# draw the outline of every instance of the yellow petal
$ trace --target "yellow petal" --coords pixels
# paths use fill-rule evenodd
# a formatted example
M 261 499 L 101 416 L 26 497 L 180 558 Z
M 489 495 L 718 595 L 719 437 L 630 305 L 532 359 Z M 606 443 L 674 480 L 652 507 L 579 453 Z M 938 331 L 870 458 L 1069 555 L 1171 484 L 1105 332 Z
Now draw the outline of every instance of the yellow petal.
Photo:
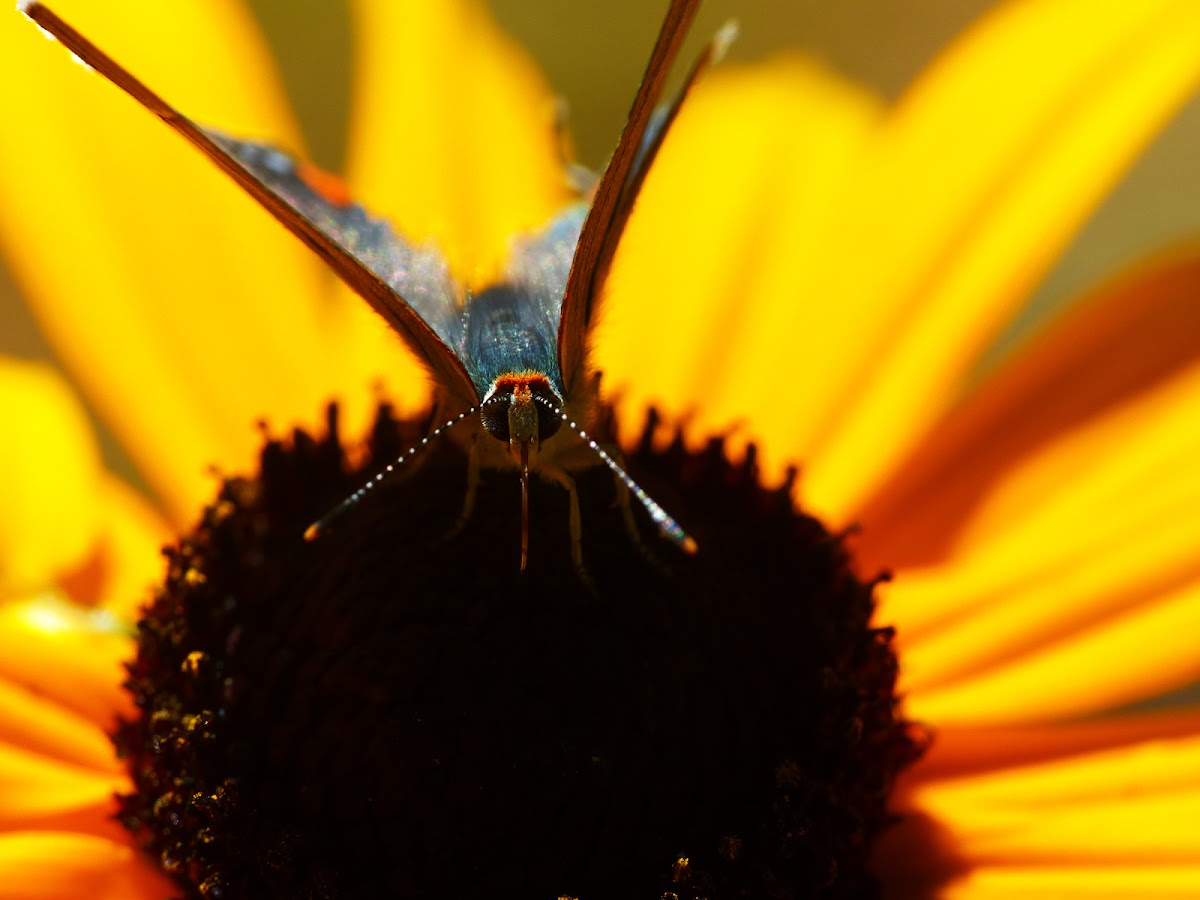
M 1196 297 L 1200 289 L 1200 245 L 1183 246 L 1140 263 L 1081 299 L 997 363 L 987 377 L 924 440 L 862 512 L 863 533 L 857 541 L 856 556 L 871 566 L 911 567 L 943 562 L 975 508 L 1002 477 L 1022 460 L 1084 422 L 1109 411 L 1179 374 L 1200 360 L 1200 316 L 1196 316 Z
M 369 206 L 395 223 L 400 232 L 416 240 L 434 240 L 456 273 L 474 284 L 497 274 L 513 237 L 543 224 L 569 197 L 556 150 L 553 97 L 529 57 L 500 30 L 478 0 L 430 3 L 413 0 L 384 3 L 362 1 L 351 4 L 354 20 L 355 98 L 350 155 L 351 180 Z
M 1009 555 L 1033 549 L 1033 542 L 1069 526 L 1069 532 L 1057 546 L 1093 545 L 1106 534 L 1131 535 L 1139 523 L 1162 522 L 1162 515 L 1173 509 L 1182 510 L 1182 501 L 1200 492 L 1200 474 L 1192 464 L 1200 451 L 1200 422 L 1194 414 L 1200 401 L 1200 361 L 1166 381 L 1070 431 L 1064 430 L 1057 439 L 1017 465 L 988 495 L 960 535 L 956 553 L 966 554 L 987 546 L 993 554 L 997 543 L 1004 540 Z M 1116 509 L 1121 514 L 1097 520 L 1101 510 Z
M 400 234 L 417 243 L 435 242 L 459 277 L 477 285 L 496 276 L 514 236 L 542 225 L 569 198 L 553 132 L 554 105 L 539 72 L 522 50 L 500 31 L 480 2 L 429 3 L 352 3 L 355 40 L 355 98 L 349 154 L 349 181 L 357 198 L 375 215 L 388 219 Z M 338 385 L 382 384 L 402 412 L 412 412 L 428 403 L 425 371 L 362 301 L 341 288 L 327 315 L 327 332 L 339 348 Z M 343 415 L 347 435 L 362 434 L 372 409 L 360 403 Z
M 951 831 L 961 857 L 972 864 L 1091 864 L 1114 865 L 1139 863 L 1190 864 L 1200 858 L 1200 833 L 1192 826 L 1200 806 L 1200 738 L 1194 737 L 1158 742 L 1049 763 L 918 786 L 912 797 L 913 805 Z
M 104 838 L 63 831 L 20 831 L 0 835 L 0 900 L 156 900 L 178 894 L 178 887 L 158 873 L 127 844 Z
M 1200 677 L 1200 579 L 1182 588 L 1146 600 L 1127 611 L 982 672 L 913 691 L 908 699 L 909 714 L 926 721 L 952 723 L 995 723 L 1039 721 L 1085 714 L 1147 698 L 1190 683 Z
M 969 521 L 959 528 L 958 543 L 945 565 L 904 572 L 883 591 L 882 616 L 901 625 L 907 641 L 924 640 L 934 629 L 966 625 L 972 615 L 1000 617 L 1031 638 L 1047 637 L 1187 579 L 1195 570 L 1194 549 L 1200 541 L 1200 524 L 1193 512 L 1200 499 L 1200 475 L 1194 462 L 1200 452 L 1200 426 L 1194 413 L 1200 400 L 1199 364 L 1060 435 L 995 478 Z M 1049 590 L 1062 593 L 1048 608 L 1044 598 Z M 1097 581 L 1101 573 L 1109 574 L 1109 582 Z
M 87 610 L 50 596 L 8 603 L 0 609 L 0 679 L 49 698 L 107 728 L 112 726 L 118 713 L 132 714 L 129 698 L 120 687 L 124 675 L 123 663 L 133 653 L 132 641 L 117 618 L 102 610 Z
M 108 807 L 110 817 L 113 794 L 119 790 L 129 790 L 125 776 L 75 767 L 0 743 L 0 831 L 9 831 L 81 809 Z
M 1018 897 L 1022 900 L 1127 900 L 1134 897 L 1149 900 L 1191 900 L 1200 894 L 1200 864 L 1165 865 L 1157 864 L 1135 865 L 1107 865 L 1094 864 L 1081 866 L 1041 865 L 1022 866 L 1002 865 L 973 867 L 970 873 L 939 891 L 938 896 L 944 900 L 1011 900 Z
M 1200 6 L 1189 0 L 1097 4 L 1082 0 L 1005 4 L 942 56 L 899 104 L 829 227 L 842 243 L 828 253 L 837 278 L 817 286 L 819 298 L 846 311 L 820 334 L 826 346 L 817 359 L 832 362 L 808 411 L 796 419 L 791 438 L 798 450 L 808 450 L 802 493 L 807 506 L 836 523 L 852 518 L 948 407 L 963 376 L 1133 158 L 1193 90 L 1200 75 Z
M 323 339 L 317 306 L 321 283 L 318 262 L 184 141 L 94 73 L 72 64 L 68 55 L 16 13 L 0 18 L 0 70 L 8 83 L 23 87 L 3 94 L 6 139 L 0 143 L 0 236 L 8 261 L 45 332 L 95 406 L 178 519 L 189 518 L 214 489 L 206 466 L 247 467 L 260 440 L 252 425 L 259 416 L 316 418 L 328 388 L 320 377 Z M 66 0 L 59 11 L 185 113 L 231 132 L 271 136 L 294 148 L 297 142 L 266 48 L 247 11 L 233 0 L 196 0 L 167 4 L 101 4 Z
M 119 771 L 112 745 L 102 725 L 93 719 L 71 711 L 55 701 L 0 678 L 0 741 L 37 753 L 45 757 L 101 772 Z
M 973 809 L 994 811 L 997 823 L 1009 814 L 1018 821 L 1057 809 L 1062 810 L 1111 800 L 1137 802 L 1177 795 L 1200 788 L 1200 738 L 1194 734 L 1176 738 L 1150 741 L 1033 765 L 1019 766 L 957 778 L 945 778 L 917 788 L 926 811 L 949 809 Z
M 1128 885 L 1139 870 L 1147 875 L 1148 896 L 1172 896 L 1172 886 L 1191 884 L 1187 844 L 1195 839 L 1186 819 L 1190 799 L 1200 785 L 1200 749 L 1195 713 L 1176 712 L 1057 726 L 939 730 L 931 753 L 906 775 L 894 801 L 901 823 L 885 835 L 873 862 L 891 897 L 973 896 L 991 896 L 992 889 L 1000 884 L 1029 885 L 1035 896 L 1120 896 L 1105 894 L 1103 872 L 1113 872 L 1112 885 Z M 964 761 L 954 750 L 938 760 L 947 743 L 970 748 L 967 768 L 955 776 L 955 767 Z M 1156 814 L 1162 814 L 1145 837 L 1130 833 Z M 1047 880 L 1039 882 L 1028 865 L 1034 861 Z M 1092 848 L 1090 817 L 1094 815 L 1098 838 Z M 1158 873 L 1184 878 L 1177 883 Z
M 824 386 L 809 366 L 808 345 L 818 342 L 826 299 L 811 284 L 827 263 L 821 241 L 833 210 L 880 115 L 880 101 L 809 60 L 789 55 L 758 66 L 720 66 L 704 77 L 682 108 L 649 175 L 617 255 L 594 339 L 595 361 L 609 385 L 624 401 L 632 429 L 640 428 L 643 408 L 651 404 L 685 413 L 696 436 L 748 423 L 746 438 L 763 439 L 779 434 Z M 763 440 L 766 477 L 776 479 L 796 458 L 794 445 Z
M 163 581 L 166 565 L 160 549 L 172 539 L 172 533 L 156 510 L 138 493 L 122 481 L 109 477 L 102 482 L 101 495 L 105 526 L 100 549 L 102 575 L 96 600 L 99 605 L 127 623 L 134 623 L 140 616 L 140 609 L 149 599 L 152 588 Z
M 912 779 L 924 781 L 1048 761 L 1081 754 L 1170 738 L 1194 736 L 1200 732 L 1200 710 L 1172 709 L 1167 711 L 1137 715 L 1034 725 L 970 726 L 934 725 L 934 737 L 929 748 L 909 774 Z
M 1195 516 L 1188 515 L 1188 504 L 1200 491 L 1200 477 L 1192 463 L 1200 450 L 1200 428 L 1193 413 L 1200 398 L 1200 364 L 1074 428 L 1068 428 L 1021 460 L 1012 462 L 1002 477 L 994 480 L 969 521 L 959 527 L 958 541 L 946 564 L 907 572 L 883 593 L 887 616 L 903 625 L 909 638 L 992 602 L 1014 602 L 1022 592 L 1048 577 L 1089 577 L 1083 562 L 1103 566 L 1099 553 L 1126 552 L 1133 555 L 1123 570 L 1126 583 L 1156 584 L 1166 559 L 1182 557 L 1194 535 Z M 1134 565 L 1140 553 L 1145 562 Z
M 64 571 L 78 565 L 94 544 L 98 524 L 95 493 L 100 475 L 99 452 L 87 416 L 77 397 L 50 366 L 0 357 L 0 418 L 4 423 L 4 439 L 0 444 L 0 511 L 0 597 L 48 585 Z

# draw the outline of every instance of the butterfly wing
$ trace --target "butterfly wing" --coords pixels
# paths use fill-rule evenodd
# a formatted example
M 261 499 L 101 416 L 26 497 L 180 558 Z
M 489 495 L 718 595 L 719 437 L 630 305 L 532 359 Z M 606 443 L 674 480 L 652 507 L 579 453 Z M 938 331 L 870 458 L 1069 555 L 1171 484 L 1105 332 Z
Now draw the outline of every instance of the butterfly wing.
M 258 144 L 235 141 L 200 127 L 186 118 L 47 8 L 36 2 L 23 6 L 24 13 L 82 60 L 187 139 L 310 248 L 381 315 L 430 370 L 452 406 L 468 407 L 476 403 L 475 392 L 467 373 L 443 333 L 453 338 L 452 316 L 458 305 L 456 293 L 443 264 L 433 254 L 409 247 L 381 223 L 372 222 L 358 207 L 333 203 L 302 178 L 298 169 L 284 154 Z M 415 290 L 422 276 L 429 275 L 433 281 L 422 286 L 416 299 L 430 320 L 410 304 L 401 290 Z
M 669 70 L 699 5 L 699 0 L 672 0 L 669 7 L 627 121 L 608 165 L 597 184 L 592 204 L 582 228 L 564 294 L 558 336 L 559 355 L 567 393 L 572 392 L 584 374 L 587 332 L 593 316 L 593 306 L 603 273 L 611 259 L 620 232 L 614 228 L 614 218 L 621 206 L 621 196 L 632 172 Z
M 233 138 L 211 129 L 201 128 L 208 137 L 296 213 L 351 254 L 360 263 L 381 279 L 453 351 L 461 343 L 463 332 L 459 290 L 442 255 L 435 248 L 416 246 L 396 235 L 388 221 L 372 218 L 362 207 L 351 202 L 340 181 L 308 164 L 299 162 L 272 145 Z
M 628 120 L 611 159 L 596 188 L 592 209 L 583 227 L 565 294 L 559 329 L 559 354 L 569 392 L 584 374 L 586 342 L 598 298 L 626 224 L 646 176 L 684 100 L 702 72 L 722 57 L 738 31 L 732 20 L 720 29 L 693 66 L 680 89 L 668 104 L 656 106 L 672 62 L 700 1 L 672 0 Z

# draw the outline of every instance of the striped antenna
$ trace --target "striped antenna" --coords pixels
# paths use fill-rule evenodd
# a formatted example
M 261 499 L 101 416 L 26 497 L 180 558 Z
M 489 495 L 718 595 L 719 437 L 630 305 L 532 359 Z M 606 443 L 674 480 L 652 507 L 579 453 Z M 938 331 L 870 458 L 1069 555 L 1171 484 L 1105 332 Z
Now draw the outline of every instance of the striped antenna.
M 583 440 L 587 445 L 643 505 L 664 536 L 670 540 L 686 553 L 693 554 L 697 552 L 699 546 L 668 513 L 642 489 L 606 451 L 565 413 L 562 408 L 540 395 L 533 393 L 533 399 L 545 406 L 559 416 L 563 422 Z
M 504 398 L 495 398 L 464 411 L 432 431 L 417 444 L 413 445 L 323 516 L 308 526 L 304 534 L 305 540 L 314 541 L 327 532 L 330 524 L 363 499 L 376 486 L 398 471 L 399 467 L 410 459 L 439 435 L 480 410 L 482 406 Z

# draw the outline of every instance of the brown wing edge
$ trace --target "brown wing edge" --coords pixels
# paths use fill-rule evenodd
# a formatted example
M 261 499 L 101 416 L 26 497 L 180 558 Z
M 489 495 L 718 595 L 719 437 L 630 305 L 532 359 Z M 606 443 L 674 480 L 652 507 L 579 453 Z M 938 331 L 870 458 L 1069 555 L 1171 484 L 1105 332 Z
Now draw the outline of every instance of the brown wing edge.
M 351 254 L 297 213 L 216 144 L 195 124 L 180 113 L 44 5 L 34 2 L 19 7 L 32 21 L 62 44 L 85 64 L 94 69 L 195 146 L 237 183 L 267 211 L 326 262 L 335 273 L 378 312 L 431 371 L 440 388 L 450 395 L 455 405 L 469 407 L 478 401 L 469 377 L 461 363 L 420 317 L 377 276 L 363 265 Z
M 629 213 L 621 213 L 623 206 L 632 206 L 632 199 L 622 204 L 622 198 L 637 160 L 639 149 L 673 62 L 700 5 L 700 0 L 671 0 L 626 123 L 608 165 L 601 177 L 580 235 L 564 294 L 558 334 L 558 348 L 565 389 L 571 394 L 584 372 L 587 333 L 592 317 L 595 296 L 602 281 L 603 270 L 611 260 L 620 232 L 614 225 L 623 225 Z
M 646 177 L 670 129 L 692 88 L 702 73 L 712 65 L 721 60 L 736 37 L 738 28 L 736 21 L 730 20 L 721 27 L 692 66 L 683 84 L 667 106 L 661 123 L 642 155 L 641 164 L 629 173 L 608 228 L 593 278 L 591 297 L 593 307 L 595 297 L 603 285 L 622 235 Z

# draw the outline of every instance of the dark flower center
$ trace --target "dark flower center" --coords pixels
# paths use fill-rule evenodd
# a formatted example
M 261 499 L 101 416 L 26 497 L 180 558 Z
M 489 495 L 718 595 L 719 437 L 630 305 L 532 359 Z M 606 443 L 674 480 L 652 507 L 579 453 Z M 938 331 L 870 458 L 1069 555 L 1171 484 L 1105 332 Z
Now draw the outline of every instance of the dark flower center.
M 872 587 L 853 576 L 842 541 L 793 508 L 787 491 L 760 487 L 752 458 L 731 466 L 719 440 L 695 454 L 679 441 L 656 453 L 647 434 L 627 459 L 629 472 L 691 531 L 701 550 L 690 558 L 660 539 L 640 507 L 634 510 L 644 547 L 630 537 L 612 476 L 600 466 L 576 473 L 587 583 L 571 562 L 568 494 L 560 485 L 531 479 L 529 571 L 519 574 L 519 485 L 514 473 L 484 471 L 471 519 L 451 535 L 467 485 L 467 455 L 450 441 L 441 441 L 312 544 L 301 539 L 306 526 L 421 435 L 426 423 L 394 420 L 383 408 L 362 468 L 346 472 L 332 410 L 328 437 L 267 442 L 257 479 L 229 479 L 195 531 L 169 552 L 170 574 L 143 619 L 128 683 L 142 714 L 121 727 L 116 739 L 137 790 L 122 799 L 122 819 L 189 897 L 647 898 L 870 897 L 875 891 L 866 863 L 872 840 L 890 822 L 886 803 L 894 777 L 919 751 L 896 709 L 890 629 L 871 628 Z

